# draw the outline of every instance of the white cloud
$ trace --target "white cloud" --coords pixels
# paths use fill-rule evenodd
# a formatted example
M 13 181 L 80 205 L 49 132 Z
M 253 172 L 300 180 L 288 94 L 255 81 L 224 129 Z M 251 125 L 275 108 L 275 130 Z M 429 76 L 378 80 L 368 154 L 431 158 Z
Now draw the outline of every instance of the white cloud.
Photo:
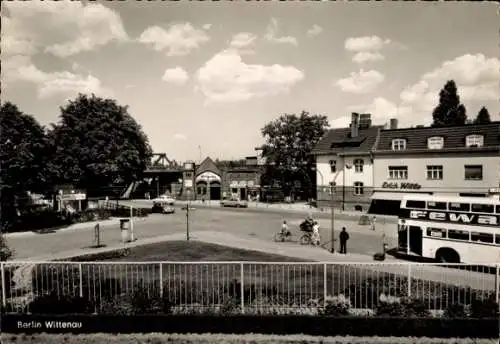
M 304 78 L 303 72 L 291 66 L 283 66 L 278 64 L 268 65 L 247 64 L 242 61 L 241 57 L 237 52 L 230 50 L 226 50 L 215 55 L 200 68 L 197 73 L 198 88 L 206 97 L 208 102 L 228 102 L 243 101 L 258 97 L 262 97 L 286 93 L 296 84 Z
M 65 71 L 59 72 L 45 72 L 37 68 L 31 61 L 29 57 L 20 55 L 16 55 L 6 60 L 3 66 L 3 77 L 6 83 L 13 82 L 24 82 L 34 84 L 37 90 L 37 94 L 39 98 L 48 98 L 60 95 L 73 96 L 79 93 L 92 93 L 109 96 L 113 94 L 111 91 L 103 87 L 99 79 L 89 74 L 86 76 Z
M 168 82 L 179 85 L 184 84 L 189 78 L 188 74 L 184 69 L 180 67 L 175 67 L 177 68 L 167 69 L 165 72 L 162 78 L 162 80 Z
M 381 53 L 377 52 L 358 52 L 353 56 L 352 60 L 357 63 L 361 64 L 370 61 L 377 61 L 384 60 L 385 58 Z
M 353 37 L 346 39 L 345 43 L 345 47 L 346 51 L 357 52 L 378 51 L 382 49 L 384 45 L 390 44 L 392 40 L 388 39 L 383 39 L 377 36 L 365 36 L 363 37 Z
M 212 26 L 212 24 L 206 24 L 201 27 L 205 30 L 209 30 Z
M 353 37 L 346 39 L 345 44 L 345 49 L 350 52 L 354 53 L 352 60 L 357 63 L 362 64 L 371 61 L 379 61 L 384 59 L 384 55 L 380 51 L 385 47 L 391 46 L 403 50 L 408 49 L 402 44 L 391 40 L 386 38 L 384 39 L 380 37 L 376 36 L 363 36 L 361 37 Z
M 138 39 L 139 42 L 150 46 L 157 51 L 165 51 L 168 56 L 182 56 L 187 55 L 198 48 L 203 44 L 209 41 L 210 37 L 206 34 L 204 30 L 197 29 L 187 22 L 180 24 L 173 24 L 166 30 L 158 26 L 153 26 L 149 27 L 142 33 Z
M 266 40 L 277 43 L 286 44 L 298 45 L 298 42 L 296 38 L 291 36 L 285 36 L 277 37 L 276 35 L 278 30 L 279 24 L 277 20 L 278 19 L 272 18 L 271 22 L 267 28 L 265 36 L 264 36 Z
M 173 139 L 177 141 L 185 141 L 187 139 L 186 135 L 180 133 L 176 133 L 178 134 L 173 135 Z
M 362 69 L 358 72 L 352 72 L 349 77 L 340 79 L 335 83 L 342 91 L 357 94 L 368 93 L 373 91 L 384 81 L 385 77 L 383 74 L 375 70 L 371 70 L 366 72 Z
M 443 62 L 442 65 L 429 72 L 424 74 L 418 82 L 405 88 L 400 95 L 401 103 L 412 108 L 412 114 L 421 114 L 428 118 L 439 101 L 439 92 L 448 80 L 454 80 L 457 85 L 459 95 L 462 101 L 470 103 L 488 101 L 496 101 L 500 92 L 500 60 L 497 58 L 488 58 L 481 54 L 472 55 L 468 54 L 457 57 L 453 60 Z
M 242 32 L 237 34 L 233 35 L 232 39 L 230 43 L 230 47 L 233 48 L 237 49 L 242 48 L 249 46 L 253 44 L 257 37 L 251 33 L 246 32 Z
M 316 24 L 307 31 L 307 35 L 310 37 L 313 37 L 318 35 L 322 33 L 323 32 L 323 28 L 320 26 Z
M 16 2 L 2 2 L 2 6 L 6 6 L 11 17 L 2 17 L 2 53 L 8 56 L 17 55 L 31 55 L 40 51 L 48 52 L 59 57 L 67 57 L 86 51 L 90 51 L 114 41 L 122 42 L 127 40 L 128 38 L 119 14 L 104 5 L 92 3 L 85 5 L 81 2 L 72 1 L 48 2 L 41 2 L 37 1 L 29 2 L 14 1 Z

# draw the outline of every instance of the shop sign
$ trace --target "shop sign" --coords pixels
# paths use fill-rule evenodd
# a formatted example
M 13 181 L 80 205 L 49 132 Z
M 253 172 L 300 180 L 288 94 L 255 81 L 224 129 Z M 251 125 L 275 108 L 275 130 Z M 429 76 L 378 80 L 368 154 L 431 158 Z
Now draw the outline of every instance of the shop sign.
M 417 190 L 421 189 L 421 185 L 417 183 L 409 183 L 403 182 L 399 183 L 395 182 L 385 182 L 382 184 L 382 188 L 388 189 L 392 189 L 411 190 Z

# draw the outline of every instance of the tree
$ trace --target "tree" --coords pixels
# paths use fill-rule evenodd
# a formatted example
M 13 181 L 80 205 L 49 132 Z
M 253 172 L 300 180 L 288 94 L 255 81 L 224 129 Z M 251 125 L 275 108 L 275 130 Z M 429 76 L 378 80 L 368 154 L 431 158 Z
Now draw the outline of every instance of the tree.
M 463 125 L 467 122 L 466 110 L 463 104 L 460 103 L 460 99 L 455 82 L 453 80 L 449 80 L 444 86 L 439 95 L 439 103 L 433 112 L 433 122 L 432 126 L 442 126 Z
M 17 217 L 18 207 L 23 200 L 27 201 L 27 192 L 44 192 L 48 187 L 45 171 L 46 151 L 46 141 L 44 128 L 36 121 L 34 117 L 26 114 L 19 110 L 17 106 L 9 102 L 4 102 L 0 108 L 0 183 L 2 219 L 1 224 L 3 230 L 9 227 Z
M 308 112 L 303 111 L 299 116 L 292 114 L 284 114 L 277 119 L 265 125 L 261 130 L 266 142 L 262 147 L 262 155 L 266 160 L 266 170 L 263 177 L 263 184 L 268 184 L 279 183 L 285 189 L 285 193 L 289 192 L 293 187 L 292 183 L 297 180 L 303 185 L 312 186 L 311 175 L 314 165 L 314 159 L 311 155 L 312 150 L 322 137 L 329 126 L 328 121 L 326 116 L 318 115 L 312 115 Z
M 484 124 L 491 123 L 491 120 L 490 115 L 487 109 L 483 106 L 478 113 L 477 116 L 474 121 L 474 124 Z
M 140 178 L 151 158 L 152 152 L 148 139 L 137 122 L 128 114 L 126 106 L 121 106 L 114 100 L 79 94 L 75 100 L 70 101 L 65 107 L 61 107 L 61 118 L 59 123 L 53 126 L 48 136 L 52 153 L 49 165 L 54 184 L 71 184 L 78 188 L 86 189 L 89 195 L 103 196 L 114 185 L 122 185 Z

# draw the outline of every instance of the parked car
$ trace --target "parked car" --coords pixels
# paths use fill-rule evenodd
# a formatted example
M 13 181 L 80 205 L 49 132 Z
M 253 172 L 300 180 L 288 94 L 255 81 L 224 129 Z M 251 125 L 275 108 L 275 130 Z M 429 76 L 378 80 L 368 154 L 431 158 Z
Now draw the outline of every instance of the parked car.
M 169 195 L 162 195 L 152 200 L 155 202 L 158 202 L 167 204 L 168 205 L 174 205 L 175 203 L 175 198 Z
M 154 202 L 154 204 L 152 208 L 152 213 L 171 214 L 175 213 L 175 208 L 164 203 L 158 202 Z
M 246 208 L 249 206 L 248 205 L 247 201 L 239 199 L 240 198 L 235 197 L 231 197 L 231 198 L 224 200 L 221 201 L 220 204 L 223 207 L 231 207 L 242 208 Z

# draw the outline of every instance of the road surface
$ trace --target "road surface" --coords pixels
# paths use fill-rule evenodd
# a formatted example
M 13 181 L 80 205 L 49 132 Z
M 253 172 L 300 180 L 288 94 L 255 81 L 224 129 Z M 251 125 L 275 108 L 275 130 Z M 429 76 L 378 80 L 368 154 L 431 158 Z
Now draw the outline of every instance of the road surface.
M 296 240 L 301 233 L 298 229 L 298 225 L 304 219 L 304 214 L 287 213 L 246 211 L 242 209 L 219 208 L 213 209 L 200 207 L 190 211 L 189 224 L 190 230 L 194 232 L 205 231 L 215 231 L 229 233 L 243 238 L 273 241 L 274 235 L 279 230 L 283 220 L 287 220 Z M 77 250 L 93 245 L 93 228 L 79 228 L 66 230 L 45 234 L 12 235 L 7 237 L 8 242 L 15 252 L 15 260 L 54 254 L 62 251 Z M 376 231 L 372 231 L 369 226 L 361 226 L 357 224 L 358 218 L 335 220 L 335 236 L 337 237 L 342 227 L 346 227 L 350 235 L 350 239 L 347 246 L 348 252 L 352 253 L 372 255 L 382 249 L 383 224 L 377 225 Z M 145 219 L 138 220 L 134 225 L 134 236 L 143 239 L 186 232 L 186 212 L 178 208 L 175 214 L 166 215 L 154 214 Z M 121 235 L 117 219 L 117 224 L 105 226 L 101 230 L 101 243 L 111 246 L 120 243 Z M 324 218 L 319 218 L 322 243 L 327 243 L 331 238 L 330 221 Z M 396 243 L 395 235 L 396 231 L 393 224 L 385 224 L 386 242 L 392 247 Z

